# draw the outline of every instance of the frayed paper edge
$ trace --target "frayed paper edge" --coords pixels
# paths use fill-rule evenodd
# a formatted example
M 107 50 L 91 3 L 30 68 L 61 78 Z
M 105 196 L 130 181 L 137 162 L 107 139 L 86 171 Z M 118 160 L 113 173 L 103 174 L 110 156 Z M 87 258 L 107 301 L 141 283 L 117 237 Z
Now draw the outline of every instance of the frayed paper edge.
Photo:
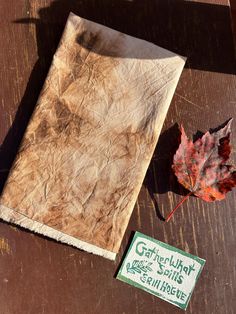
M 39 222 L 35 221 L 13 209 L 0 204 L 0 218 L 7 222 L 13 223 L 22 227 L 51 238 L 57 241 L 68 244 L 77 248 L 97 255 L 102 256 L 110 260 L 115 260 L 116 256 L 116 253 L 106 250 L 89 243 L 83 241 L 66 234 L 62 232 L 58 231 L 53 228 Z

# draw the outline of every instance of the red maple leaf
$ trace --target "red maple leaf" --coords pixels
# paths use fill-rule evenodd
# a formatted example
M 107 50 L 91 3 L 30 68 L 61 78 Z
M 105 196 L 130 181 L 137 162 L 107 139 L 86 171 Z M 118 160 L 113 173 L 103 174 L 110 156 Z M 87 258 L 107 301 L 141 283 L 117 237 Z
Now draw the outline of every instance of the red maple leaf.
M 174 157 L 172 168 L 178 180 L 186 189 L 190 191 L 185 197 L 174 209 L 167 217 L 166 221 L 169 221 L 177 208 L 192 194 L 208 202 L 224 199 L 226 193 L 236 186 L 236 171 L 234 167 L 226 163 L 229 158 L 231 150 L 230 142 L 231 126 L 232 119 L 231 118 L 224 127 L 213 133 L 207 132 L 200 138 L 194 142 L 188 139 L 182 126 L 181 127 L 181 142 L 177 151 Z

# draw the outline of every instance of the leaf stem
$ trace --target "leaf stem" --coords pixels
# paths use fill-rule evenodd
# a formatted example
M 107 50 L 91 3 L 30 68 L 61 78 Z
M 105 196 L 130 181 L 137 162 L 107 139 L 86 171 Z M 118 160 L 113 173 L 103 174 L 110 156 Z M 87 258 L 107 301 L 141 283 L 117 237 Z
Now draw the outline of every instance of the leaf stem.
M 174 213 L 177 209 L 179 207 L 186 201 L 191 194 L 193 194 L 193 192 L 189 192 L 177 205 L 169 214 L 167 218 L 166 217 L 166 222 L 168 222 L 170 220 Z

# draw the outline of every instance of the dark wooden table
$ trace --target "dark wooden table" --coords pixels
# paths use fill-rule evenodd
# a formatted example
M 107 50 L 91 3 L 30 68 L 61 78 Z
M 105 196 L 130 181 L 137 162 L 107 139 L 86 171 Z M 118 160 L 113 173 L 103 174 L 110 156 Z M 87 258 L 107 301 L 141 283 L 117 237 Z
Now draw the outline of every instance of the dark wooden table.
M 0 94 L 0 134 L 2 144 L 0 150 L 0 182 L 2 187 L 35 104 L 63 29 L 68 13 L 72 11 L 81 16 L 106 25 L 124 32 L 150 41 L 188 57 L 187 63 L 180 80 L 163 128 L 162 133 L 133 213 L 116 262 L 112 262 L 42 237 L 5 223 L 0 222 L 0 314 L 65 314 L 84 314 L 183 313 L 175 307 L 155 297 L 121 282 L 114 277 L 133 230 L 137 230 L 206 259 L 206 265 L 197 284 L 186 313 L 212 313 L 217 314 L 236 313 L 236 255 L 235 244 L 236 216 L 235 212 L 236 190 L 228 194 L 227 199 L 220 202 L 206 203 L 192 196 L 178 211 L 169 223 L 163 223 L 161 216 L 165 216 L 181 198 L 183 193 L 170 170 L 171 161 L 176 147 L 178 133 L 176 123 L 183 123 L 189 136 L 218 126 L 232 116 L 236 119 L 236 68 L 230 10 L 227 0 L 190 1 L 166 0 L 102 0 L 55 0 L 0 0 Z M 236 120 L 233 125 L 233 142 L 236 148 Z M 236 155 L 234 150 L 231 158 L 236 161 Z

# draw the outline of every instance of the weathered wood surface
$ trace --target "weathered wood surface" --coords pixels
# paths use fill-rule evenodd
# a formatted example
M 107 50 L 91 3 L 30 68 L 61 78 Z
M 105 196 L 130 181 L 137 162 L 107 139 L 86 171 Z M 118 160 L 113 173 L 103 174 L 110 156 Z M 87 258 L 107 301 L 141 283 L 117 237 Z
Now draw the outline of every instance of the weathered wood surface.
M 151 164 L 126 233 L 119 256 L 114 263 L 22 230 L 2 222 L 0 226 L 0 313 L 90 313 L 182 313 L 178 309 L 144 292 L 115 280 L 114 276 L 132 231 L 137 230 L 206 259 L 206 264 L 190 302 L 187 313 L 234 313 L 236 307 L 235 292 L 236 269 L 235 232 L 236 223 L 235 212 L 236 191 L 229 193 L 225 201 L 209 204 L 192 197 L 176 214 L 167 225 L 158 216 L 166 215 L 181 198 L 182 193 L 170 172 L 170 165 L 176 140 L 176 123 L 183 123 L 189 135 L 215 127 L 231 117 L 236 118 L 235 61 L 229 8 L 227 1 L 206 1 L 202 3 L 186 1 L 95 1 L 89 0 L 83 1 L 40 1 L 10 0 L 0 2 L 0 38 L 1 42 L 0 59 L 1 104 L 0 108 L 2 145 L 0 153 L 1 185 L 3 184 L 28 120 L 36 102 L 69 11 L 127 33 L 150 41 L 188 57 L 188 61 L 179 83 Z M 235 144 L 236 127 L 233 123 L 233 144 Z M 235 150 L 232 157 L 235 163 Z

